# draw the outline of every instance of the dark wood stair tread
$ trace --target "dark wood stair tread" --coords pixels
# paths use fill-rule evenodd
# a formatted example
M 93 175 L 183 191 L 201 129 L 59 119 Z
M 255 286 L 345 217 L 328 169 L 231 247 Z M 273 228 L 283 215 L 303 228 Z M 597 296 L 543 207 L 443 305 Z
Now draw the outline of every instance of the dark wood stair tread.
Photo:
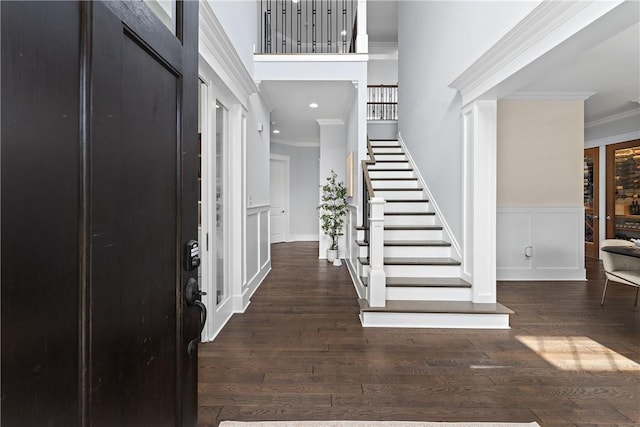
M 402 152 L 375 152 L 375 148 L 377 148 L 378 147 L 374 147 L 374 155 L 402 155 L 406 154 Z
M 403 148 L 399 145 L 387 144 L 382 145 L 382 144 L 380 145 L 372 145 L 372 147 L 375 151 L 376 148 Z
M 426 247 L 450 247 L 451 243 L 445 241 L 433 240 L 418 240 L 414 241 L 396 240 L 390 240 L 384 242 L 384 246 L 407 246 Z M 356 244 L 360 246 L 366 246 L 369 244 L 362 240 L 357 240 Z
M 471 288 L 471 284 L 459 278 L 447 278 L 413 277 L 386 277 L 386 287 L 426 287 L 443 288 L 441 287 L 450 288 Z M 361 277 L 362 282 L 366 287 L 368 284 L 368 277 Z
M 436 212 L 385 212 L 385 216 L 434 216 Z
M 442 230 L 443 228 L 442 226 L 434 225 L 421 225 L 419 226 L 385 226 L 384 229 L 387 230 L 407 230 L 411 231 L 430 230 Z
M 398 168 L 397 169 L 391 168 L 386 168 L 370 169 L 369 167 L 368 171 L 371 172 L 409 172 L 414 170 L 411 168 L 402 169 Z
M 369 139 L 370 142 L 381 141 L 396 141 L 397 143 L 398 139 L 397 138 L 393 138 L 389 139 L 379 138 L 381 139 Z
M 383 264 L 388 266 L 395 265 L 414 265 L 418 266 L 420 265 L 443 266 L 457 266 L 461 264 L 460 261 L 450 258 L 431 257 L 415 258 L 384 258 Z M 364 257 L 357 258 L 362 265 L 369 265 L 369 259 Z
M 414 177 L 404 177 L 400 178 L 394 177 L 387 177 L 381 178 L 378 177 L 374 178 L 370 178 L 372 182 L 373 181 L 417 181 L 418 179 Z
M 387 204 L 388 203 L 408 203 L 429 202 L 429 200 L 427 199 L 391 199 L 389 200 L 385 200 Z
M 408 160 L 404 159 L 405 160 L 377 160 L 376 159 L 375 164 L 380 163 L 408 163 Z
M 410 313 L 440 313 L 463 314 L 513 314 L 514 312 L 505 306 L 499 303 L 475 303 L 464 301 L 404 301 L 388 300 L 385 307 L 369 307 L 368 302 L 363 299 L 359 299 L 359 303 L 361 311 L 368 312 Z
M 374 193 L 376 191 L 421 191 L 424 189 L 420 188 L 414 188 L 408 187 L 404 188 L 400 187 L 399 188 L 395 187 L 391 188 L 373 188 Z

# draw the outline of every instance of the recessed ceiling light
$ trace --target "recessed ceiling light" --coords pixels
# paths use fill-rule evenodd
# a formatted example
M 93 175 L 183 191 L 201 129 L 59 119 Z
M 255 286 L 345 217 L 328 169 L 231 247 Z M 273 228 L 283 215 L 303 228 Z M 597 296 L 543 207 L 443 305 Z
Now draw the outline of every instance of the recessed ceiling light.
M 309 104 L 309 107 L 312 108 L 318 108 L 319 105 L 315 102 L 313 102 Z
M 293 3 L 296 4 L 300 1 L 298 0 L 292 0 Z
M 274 129 L 272 132 L 272 133 L 277 134 L 281 133 L 280 132 L 278 129 Z
M 346 30 L 342 30 L 341 33 L 342 36 L 346 36 L 347 33 Z

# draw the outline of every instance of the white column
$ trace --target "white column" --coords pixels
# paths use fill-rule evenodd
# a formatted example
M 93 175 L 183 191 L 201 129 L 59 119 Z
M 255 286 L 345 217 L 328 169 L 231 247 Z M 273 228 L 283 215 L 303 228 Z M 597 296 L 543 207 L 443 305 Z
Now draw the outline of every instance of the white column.
M 464 201 L 464 256 L 463 273 L 472 283 L 472 302 L 477 303 L 495 303 L 497 295 L 496 280 L 496 186 L 497 164 L 496 158 L 497 142 L 497 102 L 493 100 L 472 102 L 463 112 L 464 125 L 465 176 L 464 181 L 465 190 Z
M 384 307 L 386 304 L 386 276 L 383 269 L 384 257 L 384 208 L 386 201 L 382 198 L 374 197 L 369 200 L 370 207 L 369 254 L 370 269 L 368 285 L 368 302 L 370 307 Z
M 357 7 L 357 26 L 356 49 L 356 53 L 368 53 L 368 46 L 367 23 L 367 0 L 358 0 Z

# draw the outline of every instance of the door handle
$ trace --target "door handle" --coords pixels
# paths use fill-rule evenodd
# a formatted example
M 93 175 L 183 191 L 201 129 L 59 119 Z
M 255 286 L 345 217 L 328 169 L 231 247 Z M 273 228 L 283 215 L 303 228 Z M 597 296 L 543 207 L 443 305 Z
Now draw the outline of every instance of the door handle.
M 606 220 L 611 220 L 611 216 L 609 215 L 607 215 L 606 218 Z
M 599 219 L 599 216 L 598 215 L 594 215 L 593 218 L 594 219 Z
M 195 349 L 198 342 L 200 342 L 200 336 L 204 328 L 207 318 L 207 311 L 206 307 L 198 298 L 207 294 L 198 288 L 198 284 L 196 279 L 190 278 L 187 283 L 185 293 L 185 299 L 188 306 L 194 306 L 199 308 L 200 312 L 200 325 L 198 335 L 188 343 L 187 351 L 190 356 Z

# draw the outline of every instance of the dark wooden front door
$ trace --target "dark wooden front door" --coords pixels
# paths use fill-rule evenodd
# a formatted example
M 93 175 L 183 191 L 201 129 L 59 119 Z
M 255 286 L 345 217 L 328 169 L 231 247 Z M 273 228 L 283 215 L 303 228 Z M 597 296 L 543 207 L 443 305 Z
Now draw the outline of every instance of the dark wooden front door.
M 197 354 L 187 352 L 188 343 L 199 334 L 199 309 L 185 305 L 185 285 L 196 273 L 185 268 L 183 244 L 197 236 L 197 2 L 177 3 L 175 35 L 143 2 L 16 2 L 2 2 L 2 426 L 58 425 L 63 426 L 195 426 L 197 410 Z

